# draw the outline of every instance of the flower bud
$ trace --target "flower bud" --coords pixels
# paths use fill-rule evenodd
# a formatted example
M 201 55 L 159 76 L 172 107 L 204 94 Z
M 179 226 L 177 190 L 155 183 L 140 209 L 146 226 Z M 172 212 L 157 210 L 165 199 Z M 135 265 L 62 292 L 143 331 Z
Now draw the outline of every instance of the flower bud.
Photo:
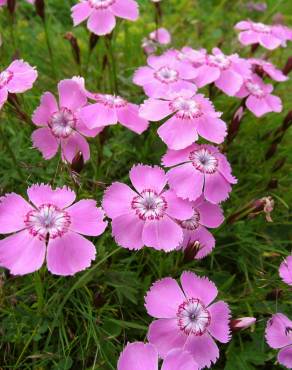
M 194 241 L 196 242 L 189 243 L 185 249 L 184 250 L 184 260 L 185 262 L 189 262 L 194 260 L 201 247 L 200 242 L 198 241 Z
M 10 14 L 14 14 L 16 6 L 16 0 L 8 0 L 7 3 L 8 10 Z
M 80 65 L 81 63 L 80 50 L 77 39 L 71 32 L 67 32 L 64 37 L 66 39 L 70 42 L 71 46 L 72 53 L 75 61 L 77 65 Z
M 71 168 L 72 171 L 78 174 L 81 172 L 84 167 L 84 160 L 83 155 L 81 151 L 79 151 L 75 156 L 72 161 Z
M 99 39 L 99 36 L 98 36 L 93 33 L 90 34 L 89 42 L 89 46 L 90 52 L 94 49 Z
M 242 330 L 243 330 L 251 326 L 256 323 L 256 318 L 252 317 L 242 317 L 244 318 L 232 319 L 230 324 L 231 330 L 232 332 L 236 332 Z
M 37 15 L 43 20 L 45 20 L 45 5 L 44 0 L 35 0 L 35 7 Z
M 290 57 L 289 57 L 282 71 L 284 75 L 288 75 L 291 72 L 292 68 L 292 56 Z

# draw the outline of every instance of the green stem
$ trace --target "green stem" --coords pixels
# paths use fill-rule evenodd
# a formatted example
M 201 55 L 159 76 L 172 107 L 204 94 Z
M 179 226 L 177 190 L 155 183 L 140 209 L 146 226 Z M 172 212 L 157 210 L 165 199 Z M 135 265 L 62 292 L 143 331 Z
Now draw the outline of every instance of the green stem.
M 37 298 L 37 309 L 38 315 L 40 315 L 44 305 L 44 291 L 42 282 L 41 277 L 39 271 L 36 271 L 34 274 L 34 282 Z
M 52 72 L 55 79 L 57 78 L 56 70 L 55 66 L 53 53 L 50 40 L 49 33 L 48 24 L 46 19 L 43 19 L 43 23 L 46 40 L 48 50 L 51 62 Z
M 109 67 L 109 72 L 111 75 L 114 88 L 114 93 L 117 94 L 118 94 L 118 83 L 117 76 L 116 59 L 115 59 L 113 46 L 112 39 L 108 38 L 106 38 L 106 45 L 108 53 L 109 61 L 110 59 L 112 70 L 112 74 Z

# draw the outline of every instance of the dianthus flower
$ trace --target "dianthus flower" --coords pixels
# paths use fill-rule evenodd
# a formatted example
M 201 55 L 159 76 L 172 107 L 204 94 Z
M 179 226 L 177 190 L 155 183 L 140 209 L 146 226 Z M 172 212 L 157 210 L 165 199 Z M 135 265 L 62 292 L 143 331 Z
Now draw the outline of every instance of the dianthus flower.
M 229 326 L 230 316 L 230 311 L 228 306 L 225 302 L 221 301 L 212 304 L 218 293 L 217 289 L 214 283 L 205 277 L 200 277 L 191 272 L 183 272 L 180 278 L 182 289 L 174 279 L 170 277 L 164 278 L 154 283 L 146 295 L 145 300 L 145 306 L 148 314 L 157 319 L 150 324 L 147 337 L 149 342 L 156 347 L 160 356 L 164 359 L 171 350 L 175 349 L 190 352 L 200 368 L 209 367 L 219 359 L 219 350 L 213 338 L 223 343 L 227 343 L 230 339 L 230 330 Z
M 158 121 L 168 116 L 173 115 L 160 126 L 157 132 L 160 137 L 170 149 L 179 150 L 185 148 L 198 140 L 198 135 L 210 141 L 218 144 L 223 142 L 227 132 L 225 122 L 220 119 L 221 113 L 215 111 L 214 107 L 210 100 L 206 98 L 201 94 L 197 94 L 190 90 L 183 90 L 179 92 L 170 94 L 162 99 L 158 99 L 150 98 L 144 102 L 140 109 L 140 116 L 151 121 Z
M 281 313 L 278 313 L 273 315 L 267 324 L 265 333 L 266 341 L 270 347 L 276 349 L 280 349 L 278 355 L 278 359 L 279 363 L 285 366 L 290 370 L 292 367 L 292 321 L 288 317 Z
M 0 74 L 0 110 L 8 98 L 8 93 L 22 93 L 32 88 L 33 85 L 37 78 L 38 74 L 35 68 L 30 66 L 28 63 L 22 60 L 15 60 L 4 70 Z
M 74 192 L 66 187 L 53 189 L 48 185 L 40 184 L 29 187 L 27 191 L 30 204 L 18 194 L 10 193 L 0 198 L 0 233 L 11 235 L 0 241 L 0 265 L 10 270 L 13 275 L 23 275 L 39 270 L 46 259 L 48 270 L 52 273 L 58 275 L 72 275 L 87 268 L 95 258 L 96 250 L 94 245 L 81 235 L 97 236 L 103 233 L 108 224 L 103 220 L 104 214 L 101 208 L 97 208 L 94 200 L 85 199 L 73 204 L 76 196 Z
M 216 147 L 205 144 L 200 145 L 194 144 L 180 151 L 168 150 L 162 159 L 162 164 L 167 167 L 174 167 L 167 172 L 168 183 L 171 189 L 176 193 L 178 197 L 192 201 L 197 200 L 203 194 L 205 199 L 212 203 L 219 203 L 227 199 L 231 190 L 231 184 L 236 184 L 237 180 L 232 174 L 230 165 L 226 158 Z
M 254 70 L 254 72 L 260 75 L 265 75 L 265 74 L 272 79 L 276 81 L 280 82 L 288 80 L 288 76 L 284 75 L 282 71 L 278 69 L 271 63 L 265 60 L 253 58 L 251 58 L 248 60 Z
M 285 283 L 289 285 L 292 285 L 292 255 L 290 255 L 282 262 L 280 266 L 279 271 L 280 276 Z
M 178 198 L 173 191 L 166 190 L 167 180 L 165 173 L 162 168 L 143 165 L 135 165 L 131 170 L 129 175 L 136 192 L 123 183 L 115 182 L 106 190 L 102 204 L 107 216 L 112 219 L 112 233 L 117 243 L 124 248 L 140 250 L 144 245 L 159 250 L 163 250 L 167 252 L 175 249 L 183 241 L 183 232 L 181 226 L 174 220 L 186 220 L 192 217 L 193 211 L 191 206 L 188 202 Z
M 74 5 L 71 9 L 74 26 L 78 25 L 87 19 L 87 26 L 90 31 L 99 36 L 111 33 L 117 23 L 115 17 L 117 17 L 133 21 L 137 20 L 139 15 L 138 3 L 134 0 L 81 0 L 78 4 Z
M 171 36 L 169 32 L 166 28 L 161 27 L 154 31 L 149 34 L 150 41 L 151 40 L 162 45 L 166 45 L 170 43 L 171 41 Z

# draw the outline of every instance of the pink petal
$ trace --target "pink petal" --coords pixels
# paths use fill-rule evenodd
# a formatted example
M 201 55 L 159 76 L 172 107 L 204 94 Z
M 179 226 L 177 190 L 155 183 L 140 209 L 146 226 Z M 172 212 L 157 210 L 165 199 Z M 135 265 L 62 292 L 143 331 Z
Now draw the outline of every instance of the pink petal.
M 212 338 L 207 334 L 202 335 L 204 336 L 197 336 L 191 335 L 189 336 L 184 349 L 191 353 L 198 364 L 200 369 L 207 367 L 209 368 L 212 364 L 215 364 L 219 357 L 219 350 L 216 344 Z
M 109 186 L 106 190 L 103 197 L 102 206 L 106 213 L 108 217 L 113 218 L 119 217 L 119 216 L 130 213 L 132 209 L 131 206 L 134 197 L 138 195 L 130 187 L 124 184 L 116 182 Z
M 199 277 L 194 273 L 190 272 L 186 271 L 181 274 L 181 282 L 183 290 L 187 298 L 195 298 L 199 299 L 203 302 L 206 307 L 217 297 L 218 291 L 214 283 L 205 277 Z
M 285 315 L 281 313 L 276 313 L 278 314 L 274 314 L 268 322 L 266 327 L 265 336 L 267 342 L 269 346 L 275 349 L 281 348 L 285 346 L 287 346 L 291 344 L 291 339 L 287 333 L 287 328 L 292 327 L 292 321 L 288 319 Z
M 148 66 L 144 66 L 137 69 L 134 74 L 133 81 L 136 85 L 141 86 L 142 86 L 150 81 L 148 80 L 153 80 L 154 76 L 153 77 L 154 73 L 153 69 L 149 68 Z
M 24 221 L 25 217 L 29 211 L 34 208 L 19 195 L 14 193 L 10 193 L 0 198 L 0 233 L 5 234 L 10 233 L 24 229 L 26 227 Z
M 247 99 L 245 105 L 246 103 L 246 106 L 256 117 L 260 117 L 267 113 L 271 112 L 272 110 L 267 101 L 265 97 L 261 98 L 256 97 L 252 95 L 250 95 Z
M 145 306 L 147 311 L 150 316 L 157 318 L 175 318 L 179 307 L 186 299 L 181 289 L 175 279 L 168 277 L 157 281 L 153 284 L 145 297 Z
M 142 134 L 148 127 L 149 126 L 149 122 L 143 118 L 142 119 L 139 115 L 139 108 L 138 106 L 134 104 L 128 103 L 126 106 L 121 108 L 117 109 L 117 114 L 118 120 L 122 125 L 138 134 Z
M 87 26 L 90 31 L 99 36 L 105 35 L 111 33 L 114 28 L 116 24 L 115 16 L 113 14 L 110 10 L 106 9 L 102 10 L 101 9 L 99 10 L 94 10 L 94 11 L 90 16 L 87 23 Z
M 157 349 L 159 354 L 164 359 L 172 349 L 181 348 L 184 346 L 187 339 L 187 335 L 179 329 L 176 318 L 173 319 L 159 319 L 154 321 L 150 324 L 147 336 L 149 342 L 154 345 Z
M 180 166 L 174 168 L 168 171 L 167 174 L 168 182 L 170 187 L 177 195 L 179 197 L 183 199 L 187 199 L 193 201 L 200 197 L 202 193 L 203 189 L 204 179 L 204 175 L 195 169 L 191 163 L 187 163 Z
M 229 197 L 229 194 L 232 190 L 230 185 L 226 180 L 219 172 L 215 172 L 214 174 L 205 174 L 205 186 L 204 193 L 205 197 L 209 202 L 217 204 L 225 200 Z
M 243 79 L 239 74 L 235 72 L 231 69 L 226 69 L 228 70 L 221 71 L 221 75 L 220 75 L 219 79 L 216 80 L 215 85 L 220 89 L 226 94 L 230 96 L 234 96 L 238 92 L 241 87 L 243 83 Z
M 207 65 L 203 65 L 197 69 L 198 76 L 195 79 L 196 86 L 199 88 L 203 87 L 217 80 L 220 76 L 220 72 L 219 68 L 215 67 L 211 67 Z
M 151 98 L 144 101 L 140 108 L 140 116 L 151 121 L 159 121 L 172 113 L 170 109 L 170 105 L 169 101 L 162 100 L 158 99 L 153 99 Z
M 144 242 L 142 240 L 142 234 L 144 225 L 144 221 L 142 221 L 133 211 L 132 213 L 124 214 L 120 216 L 116 217 L 112 221 L 112 234 L 117 244 L 125 248 L 132 250 L 139 250 L 144 246 Z
M 277 113 L 281 112 L 283 108 L 281 99 L 277 96 L 273 95 L 270 95 L 266 96 L 266 101 L 269 105 L 270 106 L 272 111 Z
M 162 125 L 160 127 L 157 132 L 160 137 L 167 145 L 171 149 L 178 150 L 183 149 L 190 145 L 198 139 L 198 136 L 196 128 L 195 122 L 191 120 L 181 119 L 174 116 L 171 118 Z
M 279 363 L 285 366 L 289 369 L 291 369 L 292 367 L 292 345 L 289 346 L 280 350 L 278 355 L 278 359 Z
M 264 47 L 270 50 L 273 50 L 280 46 L 281 46 L 282 42 L 283 41 L 276 37 L 275 38 L 272 34 L 268 33 L 270 34 L 261 34 L 259 38 L 259 43 Z
M 189 352 L 183 351 L 183 353 L 181 349 L 174 349 L 168 353 L 162 365 L 161 370 L 198 370 L 199 368 L 197 364 L 194 360 L 192 356 Z
M 210 228 L 216 228 L 220 226 L 223 223 L 224 219 L 223 211 L 222 211 L 221 207 L 215 204 L 210 203 L 206 201 L 202 201 L 204 202 L 195 208 L 198 209 L 200 213 L 200 224 Z
M 69 109 L 74 112 L 76 110 L 84 106 L 87 102 L 87 97 L 82 91 L 79 85 L 76 81 L 68 79 L 67 80 L 63 80 L 59 82 L 58 87 L 60 107 L 62 108 L 65 107 Z
M 215 239 L 213 236 L 205 227 L 199 226 L 196 230 L 192 231 L 187 230 L 183 230 L 184 232 L 184 239 L 182 244 L 182 248 L 185 250 L 189 245 L 195 242 L 199 242 L 200 246 L 200 248 L 196 254 L 194 258 L 197 259 L 201 259 L 205 257 L 211 253 L 215 246 Z
M 71 205 L 74 201 L 76 196 L 74 191 L 69 188 L 65 186 L 61 188 L 57 188 L 53 190 L 50 185 L 40 184 L 35 184 L 27 189 L 27 193 L 30 200 L 34 205 L 38 207 L 44 204 L 51 204 L 56 206 L 62 209 L 67 207 Z
M 141 342 L 133 342 L 135 343 L 130 343 L 125 347 L 123 351 L 120 355 L 117 366 L 117 370 L 158 370 L 158 354 L 156 348 L 152 345 L 148 343 L 145 344 Z
M 145 189 L 149 189 L 153 190 L 159 194 L 160 194 L 166 185 L 167 179 L 165 173 L 163 169 L 157 166 L 151 167 L 153 166 L 139 164 L 132 167 L 129 174 L 130 179 L 132 183 L 136 190 L 140 193 Z
M 2 88 L 1 90 L 0 88 L 0 109 L 1 109 L 7 100 L 8 98 L 8 92 L 6 88 Z
M 21 93 L 31 89 L 34 83 L 38 76 L 37 71 L 27 63 L 22 60 L 14 60 L 7 69 L 13 73 L 13 77 L 6 86 L 7 90 L 11 93 Z
M 241 21 L 237 23 L 234 28 L 238 30 L 246 30 L 250 29 L 250 22 L 248 21 Z
M 102 104 L 96 103 L 97 104 L 92 104 L 85 107 L 81 109 L 80 113 L 80 117 L 84 124 L 90 129 L 92 129 L 98 127 L 102 127 L 116 124 L 118 119 L 117 118 L 116 110 L 115 109 L 108 106 Z
M 99 127 L 95 127 L 97 128 L 89 129 L 79 118 L 77 126 L 77 131 L 82 135 L 86 137 L 95 137 L 103 131 L 104 127 L 105 126 Z
M 92 9 L 87 1 L 86 2 L 82 2 L 75 5 L 71 8 L 71 16 L 73 19 L 74 26 L 76 26 L 80 24 L 82 22 L 89 17 L 92 12 Z
M 54 136 L 52 134 L 50 129 L 46 127 L 45 127 L 37 129 L 33 132 L 31 138 L 33 143 L 33 147 L 39 150 L 42 154 L 44 158 L 45 159 L 49 159 L 53 158 L 56 154 L 58 150 L 59 146 L 58 139 Z
M 90 150 L 89 145 L 86 140 L 83 136 L 76 132 L 72 133 L 67 139 L 61 139 L 62 157 L 63 161 L 65 161 L 71 163 L 78 152 L 81 152 L 85 161 L 88 161 L 90 157 Z
M 152 81 L 150 78 L 143 86 L 144 91 L 147 96 L 153 98 L 161 98 L 168 95 L 171 91 L 171 89 L 170 85 L 166 84 L 163 83 L 158 80 L 152 78 Z
M 34 237 L 26 230 L 24 230 L 8 237 L 0 241 L 0 265 L 10 270 L 11 274 L 16 275 L 23 275 L 31 273 L 40 269 L 44 261 L 46 249 L 45 242 L 38 239 L 39 238 Z
M 58 105 L 54 95 L 49 92 L 47 92 L 43 94 L 41 98 L 41 102 L 37 109 L 34 112 L 32 118 L 33 123 L 38 126 L 44 126 L 48 124 L 50 120 L 52 114 L 58 111 Z
M 230 319 L 230 311 L 229 307 L 226 303 L 222 301 L 218 301 L 207 308 L 211 316 L 211 321 L 210 325 L 207 329 L 210 334 L 216 339 L 222 343 L 226 343 L 231 339 L 229 323 Z
M 198 122 L 197 126 L 197 130 L 199 134 L 199 135 L 208 140 L 217 144 L 219 144 L 223 142 L 227 134 L 227 127 L 225 122 L 219 118 L 211 117 L 205 115 L 196 121 Z
M 246 45 L 255 44 L 259 42 L 259 38 L 257 33 L 253 31 L 244 31 L 239 34 L 238 38 L 241 44 Z
M 292 285 L 292 255 L 289 255 L 281 264 L 279 270 L 279 274 L 282 279 L 286 284 L 291 285 Z M 1 222 L 0 220 L 0 224 L 1 226 Z
M 180 164 L 184 162 L 189 162 L 190 160 L 189 156 L 192 151 L 196 149 L 196 145 L 193 145 L 181 150 L 174 150 L 168 149 L 166 153 L 162 158 L 162 164 L 167 167 L 169 167 Z
M 69 215 L 71 219 L 70 230 L 84 235 L 94 236 L 98 236 L 102 234 L 107 226 L 107 222 L 104 221 L 104 213 L 101 208 L 97 208 L 96 201 L 92 200 L 85 199 L 78 202 L 66 209 L 66 211 Z
M 126 19 L 134 21 L 138 19 L 139 15 L 139 10 L 137 2 L 133 0 L 116 0 L 112 6 L 110 7 L 113 12 L 115 16 Z
M 181 227 L 166 215 L 163 219 L 157 220 L 146 221 L 143 231 L 142 237 L 143 241 L 146 246 L 151 247 L 158 250 L 163 250 L 166 252 L 173 250 L 180 244 L 183 238 L 183 233 Z
M 175 64 L 175 68 L 179 73 L 180 78 L 183 79 L 187 80 L 191 80 L 195 79 L 198 75 L 198 71 L 188 63 L 186 62 L 178 62 L 176 63 Z M 196 91 L 196 87 L 194 84 L 194 88 Z
M 167 207 L 166 212 L 170 217 L 180 220 L 184 220 L 189 219 L 192 217 L 193 213 L 193 209 L 191 203 L 185 200 L 178 198 L 174 192 L 170 190 L 168 190 L 163 193 L 163 197 L 164 197 L 167 203 Z
M 219 171 L 229 183 L 234 184 L 238 183 L 237 182 L 237 180 L 232 174 L 232 169 L 227 159 L 223 154 L 218 152 L 217 154 L 216 152 L 216 157 L 218 161 L 218 167 Z

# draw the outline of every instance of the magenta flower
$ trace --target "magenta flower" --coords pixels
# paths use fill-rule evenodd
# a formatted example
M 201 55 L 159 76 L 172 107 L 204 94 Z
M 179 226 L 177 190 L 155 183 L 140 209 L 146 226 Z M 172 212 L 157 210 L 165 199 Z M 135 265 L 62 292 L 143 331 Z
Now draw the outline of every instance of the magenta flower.
M 167 354 L 174 349 L 178 349 L 190 352 L 200 368 L 209 367 L 219 359 L 219 350 L 213 338 L 223 343 L 227 343 L 230 339 L 230 330 L 229 326 L 230 316 L 230 311 L 228 306 L 225 302 L 221 301 L 212 304 L 218 293 L 216 285 L 205 277 L 200 277 L 191 272 L 182 272 L 181 279 L 182 290 L 174 278 L 168 277 L 154 283 L 148 292 L 145 298 L 145 306 L 148 314 L 158 319 L 150 324 L 147 337 L 150 343 L 156 346 L 159 354 L 162 358 L 166 358 Z
M 183 230 L 184 236 L 183 241 L 180 246 L 183 250 L 191 246 L 195 248 L 196 252 L 195 259 L 200 259 L 210 254 L 212 250 L 215 246 L 215 240 L 213 236 L 206 228 L 216 228 L 220 226 L 224 221 L 224 217 L 223 212 L 220 206 L 211 203 L 207 201 L 202 197 L 201 197 L 192 203 L 193 211 L 193 215 L 190 219 L 182 221 L 178 221 Z
M 139 116 L 139 106 L 129 102 L 119 96 L 117 96 L 106 94 L 91 94 L 90 98 L 95 100 L 97 102 L 81 109 L 80 116 L 84 123 L 89 129 L 102 128 L 105 126 L 112 125 L 119 123 L 129 129 L 139 134 L 143 133 L 148 128 L 149 122 Z
M 163 165 L 167 167 L 177 166 L 168 171 L 167 176 L 170 188 L 176 193 L 178 197 L 192 201 L 196 200 L 203 194 L 206 200 L 216 204 L 227 199 L 231 190 L 231 184 L 237 184 L 237 179 L 232 175 L 230 165 L 225 156 L 219 152 L 217 148 L 213 146 L 205 144 L 201 145 L 194 144 L 181 151 L 168 150 L 162 159 Z
M 90 151 L 89 146 L 84 136 L 93 137 L 97 135 L 102 129 L 89 130 L 79 118 L 79 114 L 80 108 L 87 104 L 87 98 L 77 82 L 72 80 L 63 80 L 58 84 L 59 100 L 59 106 L 54 96 L 49 92 L 43 93 L 40 106 L 35 111 L 32 118 L 33 124 L 41 127 L 34 131 L 32 135 L 33 146 L 39 150 L 45 159 L 50 159 L 55 156 L 60 146 L 61 148 L 62 160 L 71 163 L 76 154 L 80 151 L 83 155 L 84 160 L 87 161 L 90 157 Z
M 280 82 L 288 80 L 288 76 L 284 75 L 282 71 L 278 69 L 271 63 L 261 59 L 252 58 L 248 60 L 252 66 L 254 70 L 255 73 L 259 73 L 260 75 L 264 73 L 265 74 L 272 79 L 276 81 Z
M 272 348 L 276 349 L 280 349 L 278 355 L 278 359 L 279 363 L 285 366 L 290 370 L 292 367 L 292 321 L 282 313 L 278 313 L 273 315 L 267 324 L 265 334 L 268 345 Z
M 215 111 L 213 104 L 201 94 L 196 94 L 189 90 L 183 90 L 177 93 L 173 93 L 163 99 L 158 99 L 150 98 L 144 102 L 140 109 L 140 116 L 151 121 L 158 121 L 168 116 L 173 115 L 160 126 L 157 132 L 160 137 L 170 149 L 178 150 L 183 149 L 190 145 L 197 140 L 199 135 L 208 140 L 219 144 L 223 142 L 227 132 L 225 122 L 220 119 L 221 113 Z
M 281 264 L 279 270 L 279 274 L 282 279 L 286 284 L 291 285 L 292 285 L 292 255 L 289 255 Z
M 177 60 L 175 51 L 170 50 L 160 56 L 150 56 L 147 60 L 148 66 L 145 66 L 138 68 L 134 75 L 133 81 L 137 86 L 142 86 L 146 95 L 150 97 L 162 98 L 167 94 L 171 92 L 179 91 L 182 89 L 191 89 L 194 91 L 196 87 L 192 81 L 197 75 L 197 71 L 188 63 Z
M 171 190 L 166 190 L 167 180 L 165 173 L 161 168 L 142 165 L 135 165 L 131 170 L 129 175 L 136 192 L 126 185 L 118 182 L 113 183 L 105 192 L 102 204 L 107 216 L 112 219 L 112 233 L 115 239 L 116 243 L 125 248 L 139 250 L 145 245 L 158 250 L 163 250 L 167 252 L 175 249 L 183 241 L 183 233 L 182 229 L 175 220 L 185 220 L 191 218 L 193 213 L 191 205 L 186 201 L 179 199 Z
M 71 9 L 74 26 L 78 25 L 87 19 L 87 26 L 90 31 L 99 36 L 111 33 L 117 23 L 115 17 L 117 17 L 133 21 L 137 20 L 139 15 L 138 3 L 134 0 L 81 0 L 78 4 L 74 5 Z
M 238 38 L 240 42 L 244 45 L 259 44 L 265 48 L 271 50 L 278 48 L 280 46 L 285 46 L 286 42 L 289 38 L 289 30 L 285 27 L 276 25 L 272 26 L 254 22 L 249 20 L 239 22 L 235 25 L 235 29 L 240 31 Z
M 218 48 L 213 48 L 212 53 L 214 54 L 206 54 L 204 63 L 198 68 L 198 76 L 194 79 L 198 88 L 202 87 L 210 83 L 214 82 L 216 86 L 226 94 L 232 96 L 234 96 L 238 92 L 242 85 L 244 80 L 250 76 L 251 72 L 249 63 L 245 60 L 241 58 L 236 54 L 233 54 L 228 56 L 222 53 L 222 51 Z
M 67 187 L 53 189 L 48 185 L 32 185 L 27 191 L 30 203 L 23 199 L 20 195 L 12 193 L 0 198 L 0 233 L 11 235 L 0 241 L 0 265 L 10 270 L 13 275 L 23 275 L 39 270 L 46 258 L 48 269 L 51 273 L 58 275 L 72 275 L 87 268 L 95 258 L 95 246 L 81 235 L 97 236 L 103 233 L 108 224 L 103 220 L 104 214 L 101 208 L 96 208 L 96 201 L 85 199 L 73 204 L 76 194 Z
M 168 30 L 162 27 L 163 28 L 158 28 L 158 29 L 150 33 L 149 36 L 150 40 L 162 45 L 166 45 L 170 43 L 171 41 L 171 36 Z
M 273 90 L 273 86 L 270 84 L 265 84 L 261 78 L 255 74 L 252 74 L 250 79 L 244 81 L 244 84 L 236 95 L 237 97 L 242 98 L 246 98 L 245 106 L 257 117 L 260 117 L 267 113 L 272 112 L 276 112 L 278 113 L 282 111 L 282 104 L 281 99 L 277 96 L 270 94 Z
M 22 60 L 15 60 L 3 71 L 0 74 L 0 110 L 8 98 L 8 93 L 22 93 L 32 88 L 32 87 L 38 76 L 38 74 L 35 68 L 30 66 L 28 63 Z
M 118 361 L 117 370 L 158 370 L 158 363 L 159 359 L 157 350 L 152 344 L 140 342 L 136 342 L 132 343 L 128 343 L 127 345 L 121 354 Z M 198 366 L 193 359 L 191 354 L 185 351 L 183 352 L 180 350 L 171 350 L 167 355 L 161 367 L 161 370 L 198 370 Z

